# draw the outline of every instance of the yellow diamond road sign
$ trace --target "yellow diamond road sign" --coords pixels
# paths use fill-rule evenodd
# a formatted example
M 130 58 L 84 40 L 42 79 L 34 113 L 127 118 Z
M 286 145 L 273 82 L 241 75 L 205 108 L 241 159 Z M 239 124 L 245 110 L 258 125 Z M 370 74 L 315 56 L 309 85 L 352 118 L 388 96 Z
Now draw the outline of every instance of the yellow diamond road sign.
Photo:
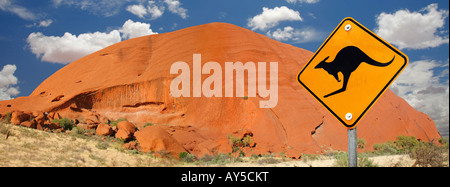
M 408 63 L 408 57 L 400 51 L 366 28 L 352 18 L 345 18 L 337 27 L 317 51 L 298 75 L 298 81 L 308 91 L 339 120 L 342 124 L 348 128 L 354 128 L 359 121 L 367 112 L 406 66 Z

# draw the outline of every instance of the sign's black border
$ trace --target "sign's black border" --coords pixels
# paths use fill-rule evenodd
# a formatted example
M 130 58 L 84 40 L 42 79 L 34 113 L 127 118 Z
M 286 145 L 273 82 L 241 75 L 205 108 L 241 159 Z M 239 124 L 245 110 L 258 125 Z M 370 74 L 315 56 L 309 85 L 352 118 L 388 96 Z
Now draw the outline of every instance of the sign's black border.
M 349 128 L 354 128 L 360 120 L 367 112 L 378 99 L 386 90 L 389 86 L 406 66 L 408 63 L 408 59 L 406 55 L 405 55 L 397 49 L 393 47 L 385 41 L 379 37 L 363 26 L 352 18 L 351 17 L 343 19 L 336 29 L 333 32 L 321 46 L 307 64 L 301 71 L 298 75 L 297 78 L 298 82 L 325 107 L 329 111 L 346 127 Z M 393 51 L 404 59 L 404 63 L 400 69 L 399 70 L 384 87 L 378 94 L 374 99 L 362 113 L 355 121 L 353 124 L 349 125 L 346 124 L 343 119 L 342 119 L 335 113 L 315 94 L 300 80 L 300 76 L 303 72 L 310 64 L 315 58 L 316 56 L 328 42 L 338 30 L 342 25 L 342 24 L 347 21 L 351 21 L 352 22 L 366 32 Z

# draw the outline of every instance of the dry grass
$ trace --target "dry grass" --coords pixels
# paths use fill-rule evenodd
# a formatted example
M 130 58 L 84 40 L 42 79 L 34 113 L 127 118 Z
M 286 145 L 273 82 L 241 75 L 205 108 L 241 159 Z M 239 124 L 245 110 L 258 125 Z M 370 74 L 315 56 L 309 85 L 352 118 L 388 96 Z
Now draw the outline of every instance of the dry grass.
M 245 158 L 243 162 L 232 163 L 225 166 L 230 167 L 336 167 L 336 159 L 332 156 L 320 156 L 316 158 L 304 160 L 305 159 L 298 160 L 284 159 L 277 157 L 272 158 L 279 161 L 274 163 L 266 163 L 262 165 L 259 160 L 253 160 Z M 410 167 L 414 164 L 415 160 L 410 158 L 408 155 L 391 155 L 389 156 L 380 156 L 370 157 L 369 159 L 373 162 L 376 167 Z
M 78 132 L 74 130 L 69 134 L 61 133 L 44 132 L 39 130 L 6 124 L 0 122 L 0 167 L 150 167 L 183 166 L 201 166 L 251 167 L 335 167 L 337 160 L 335 156 L 331 155 L 305 155 L 299 160 L 294 160 L 282 157 L 275 157 L 272 155 L 260 157 L 235 157 L 224 154 L 195 159 L 191 162 L 186 162 L 169 159 L 162 159 L 151 154 L 140 153 L 136 151 L 126 151 L 121 148 L 122 141 L 109 137 L 103 139 L 98 136 L 84 135 L 84 132 Z M 400 155 L 395 155 L 373 156 L 367 158 L 372 161 L 374 166 L 383 167 L 410 167 L 414 165 L 416 160 L 411 158 L 407 153 Z M 446 166 L 448 166 L 448 151 L 446 152 L 447 158 Z
M 137 153 L 130 151 L 126 151 L 121 148 L 121 143 L 112 138 L 108 138 L 104 140 L 98 137 L 89 138 L 88 136 L 78 136 L 73 134 L 53 133 L 22 127 L 6 124 L 0 124 L 0 167 L 105 167 L 125 167 L 134 166 L 138 167 L 157 166 L 171 166 L 175 164 L 172 160 L 160 159 L 150 154 Z M 9 134 L 8 138 L 5 137 Z

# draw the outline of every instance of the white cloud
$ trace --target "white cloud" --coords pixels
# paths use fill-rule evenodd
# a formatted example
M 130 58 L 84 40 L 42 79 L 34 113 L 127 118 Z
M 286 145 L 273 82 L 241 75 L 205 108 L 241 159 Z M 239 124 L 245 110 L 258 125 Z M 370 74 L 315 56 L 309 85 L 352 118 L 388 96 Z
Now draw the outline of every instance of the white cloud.
M 134 0 L 52 0 L 55 7 L 65 6 L 72 7 L 76 7 L 89 12 L 92 14 L 101 15 L 107 17 L 113 16 L 118 14 L 123 8 L 125 6 L 127 11 L 141 18 L 156 19 L 163 15 L 165 8 L 167 7 L 169 11 L 173 13 L 178 15 L 184 19 L 188 18 L 188 10 L 182 7 L 182 3 L 178 0 L 160 0 L 156 1 Z M 135 4 L 126 6 L 127 4 L 134 3 Z M 145 2 L 147 2 L 148 6 L 145 6 Z M 166 7 L 162 5 L 164 3 Z M 8 1 L 6 0 L 0 0 L 3 1 Z
M 399 47 L 399 49 L 404 49 L 408 48 L 413 49 L 422 49 L 432 47 L 437 47 L 443 44 L 449 43 L 449 35 L 442 36 L 442 33 L 448 33 L 448 31 L 442 31 L 449 13 L 448 10 L 438 10 L 438 4 L 431 4 L 421 10 L 416 12 L 411 12 L 407 9 L 398 11 L 392 14 L 386 13 L 383 12 L 376 17 L 376 21 L 378 26 L 375 30 L 376 34 L 377 34 L 389 42 Z
M 304 3 L 311 4 L 317 3 L 321 0 L 285 0 L 289 3 L 294 4 L 298 2 L 300 3 Z
M 120 11 L 127 1 L 121 0 L 53 0 L 54 7 L 58 7 L 62 5 L 67 6 L 72 6 L 77 7 L 83 10 L 85 10 L 93 14 L 100 15 L 107 17 L 113 16 L 120 12 Z
M 53 22 L 53 20 L 49 19 L 41 21 L 39 23 L 35 23 L 28 25 L 25 26 L 27 27 L 46 27 L 50 26 Z
M 143 17 L 147 14 L 147 10 L 143 5 L 139 4 L 140 5 L 131 5 L 126 8 L 126 10 L 135 15 L 141 18 L 145 18 Z
M 119 31 L 123 34 L 122 37 L 124 39 L 129 39 L 153 34 L 157 34 L 155 31 L 154 33 L 150 27 L 150 24 L 138 22 L 135 22 L 131 20 L 127 20 Z
M 126 10 L 135 15 L 141 18 L 145 18 L 148 14 L 150 16 L 149 20 L 150 19 L 154 20 L 162 16 L 164 12 L 165 8 L 164 6 L 157 6 L 155 2 L 156 1 L 148 1 L 147 9 L 144 5 L 141 4 L 131 5 L 126 8 Z
M 96 51 L 113 44 L 121 41 L 120 33 L 116 30 L 114 30 L 109 33 L 96 32 L 94 33 L 84 33 L 77 36 L 67 32 L 61 37 L 57 36 L 46 36 L 40 32 L 32 33 L 28 36 L 27 41 L 33 54 L 34 54 L 43 61 L 65 64 L 76 60 L 86 55 Z
M 147 7 L 148 12 L 151 16 L 151 19 L 156 19 L 162 16 L 164 12 L 165 9 L 164 6 L 157 6 L 154 1 L 150 1 L 147 3 L 149 3 Z
M 267 35 L 270 37 L 280 41 L 286 41 L 292 39 L 295 33 L 294 28 L 288 26 L 283 29 L 285 30 L 281 30 L 279 27 L 276 31 L 275 30 L 272 34 L 270 30 L 269 32 L 268 30 Z
M 284 27 L 284 29 L 277 28 L 274 32 L 269 31 L 265 34 L 270 37 L 277 40 L 282 41 L 289 41 L 289 40 L 293 41 L 297 43 L 303 43 L 313 41 L 317 41 L 322 39 L 322 33 L 317 31 L 316 30 L 311 28 L 299 29 L 295 29 L 290 26 L 286 26 L 288 27 Z
M 36 15 L 24 7 L 17 5 L 13 3 L 9 0 L 0 0 L 0 10 L 4 11 L 9 12 L 16 15 L 25 20 L 34 20 L 36 19 Z
M 432 120 L 436 123 L 439 129 L 447 129 L 448 133 L 449 117 L 449 93 L 448 70 L 448 62 L 440 62 L 432 60 L 422 60 L 410 63 L 391 86 L 391 90 L 404 99 L 417 110 L 429 115 Z M 446 79 L 447 81 L 443 83 L 439 79 Z
M 264 31 L 268 29 L 272 28 L 276 26 L 282 21 L 300 21 L 304 20 L 300 17 L 300 12 L 287 8 L 286 6 L 281 6 L 283 7 L 276 7 L 272 9 L 265 7 L 263 7 L 263 11 L 261 14 L 257 15 L 252 18 L 248 19 L 248 21 L 247 26 L 251 28 L 253 30 L 260 30 Z
M 43 17 L 41 16 L 36 14 L 24 7 L 16 4 L 15 5 L 14 0 L 0 0 L 0 10 L 2 11 L 9 12 L 16 15 L 21 18 L 28 21 L 36 21 Z M 49 19 L 45 20 L 43 20 L 37 23 L 36 22 L 32 24 L 26 25 L 26 27 L 47 27 L 53 23 L 53 20 Z
M 131 20 L 127 20 L 121 28 L 117 30 L 113 30 L 108 33 L 104 32 L 86 33 L 80 34 L 77 36 L 67 32 L 62 36 L 47 36 L 40 32 L 30 34 L 27 39 L 28 44 L 32 53 L 42 60 L 48 62 L 66 64 L 113 44 L 120 42 L 123 39 L 128 39 L 151 34 L 155 34 L 150 28 L 150 24 L 135 22 Z
M 186 9 L 180 6 L 182 5 L 179 0 L 165 0 L 163 1 L 167 4 L 168 8 L 169 11 L 175 14 L 178 14 L 181 18 L 186 19 L 188 17 L 187 13 L 187 9 Z
M 39 23 L 38 27 L 46 27 L 50 26 L 53 22 L 53 20 L 49 19 L 45 20 L 44 20 Z
M 53 0 L 53 3 L 55 7 L 57 7 L 61 4 L 62 0 Z
M 0 100 L 8 100 L 13 98 L 10 96 L 15 96 L 19 94 L 20 93 L 18 89 L 18 87 L 13 87 L 14 84 L 15 86 L 18 82 L 18 78 L 14 76 L 14 74 L 16 70 L 16 66 L 14 65 L 6 64 L 0 72 Z

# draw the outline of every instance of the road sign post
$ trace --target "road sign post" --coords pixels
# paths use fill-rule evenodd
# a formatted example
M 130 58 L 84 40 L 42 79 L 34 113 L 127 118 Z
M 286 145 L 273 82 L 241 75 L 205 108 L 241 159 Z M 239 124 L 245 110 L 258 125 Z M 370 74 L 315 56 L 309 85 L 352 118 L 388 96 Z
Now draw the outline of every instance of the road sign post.
M 348 167 L 357 167 L 357 131 L 356 127 L 351 129 L 350 128 L 347 130 L 348 138 Z
M 408 64 L 408 57 L 403 53 L 388 43 L 352 18 L 345 18 L 341 22 L 320 47 L 305 66 L 299 73 L 297 79 L 300 84 L 318 101 L 340 122 L 348 129 L 348 142 L 349 166 L 357 167 L 357 140 L 356 125 L 399 75 Z

